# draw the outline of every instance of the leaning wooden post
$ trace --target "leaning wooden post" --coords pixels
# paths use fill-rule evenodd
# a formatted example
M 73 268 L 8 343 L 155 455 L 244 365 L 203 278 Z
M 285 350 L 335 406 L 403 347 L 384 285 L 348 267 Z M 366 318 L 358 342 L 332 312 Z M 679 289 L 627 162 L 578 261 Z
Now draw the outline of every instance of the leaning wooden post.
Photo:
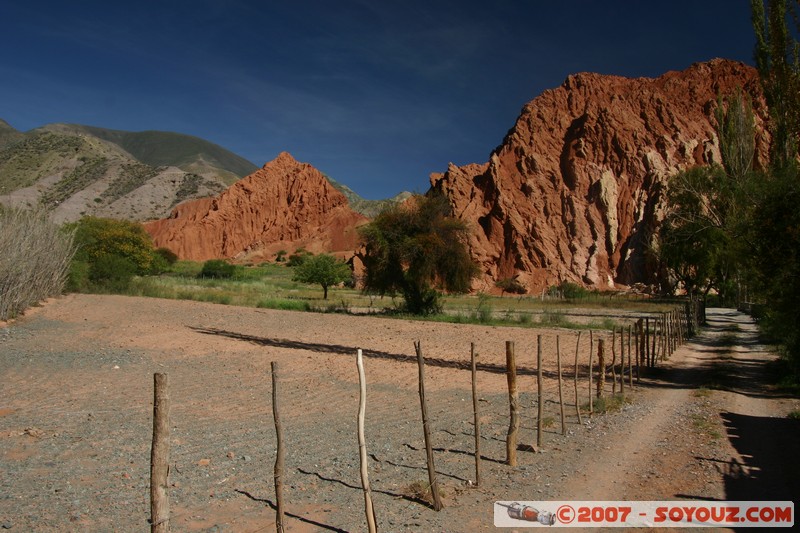
M 516 456 L 519 425 L 518 406 L 518 397 L 516 377 L 515 348 L 513 341 L 506 341 L 506 368 L 508 391 L 510 414 L 509 428 L 507 433 L 506 446 L 507 456 L 506 463 L 511 466 L 516 466 L 517 462 Z
M 278 399 L 279 397 L 278 387 L 279 379 L 279 366 L 277 362 L 271 362 L 272 385 L 272 404 L 275 430 L 277 443 L 276 456 L 274 467 L 274 482 L 276 498 L 276 529 L 277 533 L 283 533 L 284 528 L 283 482 L 284 468 L 284 459 L 285 453 L 283 443 L 283 437 Z
M 438 487 L 438 482 L 436 476 L 432 444 L 430 434 L 425 396 L 424 379 L 424 359 L 420 341 L 415 341 L 415 347 L 418 359 L 419 373 L 419 394 L 420 398 L 423 422 L 423 428 L 425 441 L 430 490 L 431 490 L 434 510 L 440 511 L 443 507 Z
M 589 409 L 590 417 L 593 413 L 593 400 L 594 396 L 593 383 L 593 371 L 594 373 L 593 360 L 594 349 L 593 340 L 593 331 L 590 329 L 589 365 L 588 371 L 589 379 Z
M 538 397 L 537 404 L 537 450 L 541 451 L 543 428 L 543 379 L 542 356 L 542 336 L 537 334 L 537 393 Z
M 562 380 L 562 371 L 560 347 L 560 336 L 557 335 L 556 340 L 557 358 L 558 380 L 558 385 L 560 409 L 562 435 L 566 435 L 566 427 Z
M 357 421 L 360 464 L 360 472 L 365 504 L 365 510 L 369 533 L 377 533 L 376 522 L 368 474 L 368 466 L 364 427 L 366 403 L 366 381 L 363 360 L 362 349 L 357 349 L 357 366 L 360 390 L 359 395 L 359 405 Z
M 575 404 L 576 412 L 579 424 L 582 425 L 582 419 L 580 407 L 579 402 L 578 383 L 579 363 L 579 351 L 581 335 L 581 331 L 579 330 L 576 344 L 575 357 L 574 382 Z
M 170 510 L 168 490 L 169 455 L 170 437 L 169 416 L 170 406 L 168 374 L 163 373 L 154 373 L 153 429 L 151 455 L 150 495 L 151 501 L 151 533 L 169 533 Z
M 477 382 L 476 361 L 477 355 L 475 351 L 475 344 L 471 342 L 471 365 L 472 387 L 472 393 L 474 420 L 475 454 L 475 487 L 480 485 L 481 460 L 480 443 L 480 429 L 479 406 L 477 391 Z
M 605 339 L 599 339 L 598 344 L 598 370 L 597 393 L 597 398 L 601 398 L 604 396 L 605 376 L 606 372 L 605 363 Z

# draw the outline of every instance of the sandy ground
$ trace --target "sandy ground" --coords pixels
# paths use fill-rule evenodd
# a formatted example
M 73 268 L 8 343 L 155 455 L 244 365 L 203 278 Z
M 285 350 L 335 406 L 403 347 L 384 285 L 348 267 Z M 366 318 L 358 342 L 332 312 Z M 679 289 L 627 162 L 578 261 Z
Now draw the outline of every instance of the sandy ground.
M 0 527 L 12 531 L 147 531 L 153 372 L 166 372 L 170 378 L 171 414 L 170 493 L 173 531 L 274 531 L 274 491 L 272 475 L 275 451 L 269 367 L 272 360 L 280 363 L 281 407 L 287 449 L 285 491 L 288 531 L 366 531 L 356 435 L 358 396 L 355 348 L 364 348 L 368 391 L 366 431 L 371 483 L 380 531 L 492 531 L 494 500 L 797 499 L 799 473 L 791 459 L 799 422 L 785 418 L 800 402 L 774 393 L 760 383 L 772 355 L 757 344 L 754 325 L 744 316 L 726 309 L 710 312 L 710 328 L 626 393 L 631 400 L 618 414 L 585 416 L 583 425 L 577 424 L 572 383 L 577 332 L 426 323 L 367 317 L 247 309 L 210 304 L 112 296 L 73 295 L 56 300 L 0 330 Z M 414 341 L 420 339 L 426 358 L 426 391 L 445 509 L 437 513 L 416 495 L 412 485 L 427 484 Z M 504 465 L 508 412 L 505 366 L 505 341 L 515 341 L 522 419 L 517 468 Z M 478 381 L 482 427 L 482 484 L 475 488 L 469 358 L 470 342 L 476 343 L 480 365 Z M 546 418 L 552 419 L 539 454 L 529 448 L 535 442 L 537 333 L 543 336 Z M 560 340 L 564 363 L 567 435 L 561 435 L 555 360 L 556 334 Z M 588 335 L 583 334 L 579 348 L 579 404 L 588 402 Z M 737 323 L 737 345 L 730 349 L 720 341 Z

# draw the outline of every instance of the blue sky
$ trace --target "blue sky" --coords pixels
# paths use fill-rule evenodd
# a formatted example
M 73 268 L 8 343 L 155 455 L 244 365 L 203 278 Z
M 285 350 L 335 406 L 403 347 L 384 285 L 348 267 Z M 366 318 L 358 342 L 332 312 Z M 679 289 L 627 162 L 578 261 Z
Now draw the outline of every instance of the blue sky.
M 260 165 L 285 150 L 370 199 L 384 198 L 403 190 L 425 192 L 429 174 L 446 170 L 448 163 L 485 162 L 515 121 L 523 105 L 548 88 L 559 86 L 568 74 L 581 71 L 649 78 L 719 56 L 751 63 L 753 41 L 748 0 L 590 1 L 370 1 L 170 0 L 42 2 L 6 0 L 0 3 L 0 117 L 22 132 L 52 122 L 77 123 L 117 129 L 174 131 L 206 138 Z

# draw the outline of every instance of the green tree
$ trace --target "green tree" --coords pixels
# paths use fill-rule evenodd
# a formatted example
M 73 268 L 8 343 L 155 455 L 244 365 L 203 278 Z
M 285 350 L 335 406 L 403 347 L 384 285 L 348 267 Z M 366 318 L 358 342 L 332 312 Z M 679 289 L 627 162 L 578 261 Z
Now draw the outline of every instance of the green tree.
M 680 173 L 670 180 L 667 193 L 668 212 L 659 232 L 659 255 L 671 278 L 685 289 L 690 297 L 701 294 L 705 297 L 712 288 L 717 290 L 723 301 L 729 300 L 743 273 L 747 246 L 747 230 L 748 218 L 754 207 L 754 193 L 759 177 L 752 169 L 755 146 L 755 132 L 753 111 L 749 101 L 740 91 L 729 98 L 727 103 L 720 97 L 717 105 L 716 124 L 723 164 L 706 167 L 696 167 Z
M 366 249 L 364 256 L 365 273 L 364 286 L 366 291 L 383 295 L 400 293 L 404 297 L 406 309 L 411 313 L 424 315 L 440 312 L 441 306 L 438 288 L 450 292 L 465 292 L 469 290 L 472 278 L 477 274 L 477 267 L 471 259 L 466 245 L 467 233 L 466 225 L 453 217 L 448 200 L 443 195 L 433 194 L 428 196 L 417 196 L 407 203 L 390 207 L 381 213 L 369 224 L 360 229 L 362 239 Z
M 770 112 L 770 130 L 772 134 L 771 159 L 767 177 L 763 181 L 757 195 L 757 203 L 751 218 L 751 264 L 755 289 L 766 306 L 761 326 L 781 345 L 796 375 L 800 375 L 800 259 L 800 171 L 798 167 L 798 147 L 800 143 L 800 44 L 795 36 L 800 32 L 800 2 L 788 8 L 786 0 L 769 0 L 765 6 L 763 0 L 751 0 L 752 18 L 756 39 L 754 54 L 764 93 Z M 794 21 L 796 32 L 790 31 L 788 21 L 790 17 Z
M 790 30 L 787 21 L 790 13 L 800 33 L 800 15 L 798 6 L 787 11 L 787 0 L 768 0 L 766 12 L 764 0 L 751 0 L 752 21 L 756 39 L 754 58 L 759 74 L 766 102 L 770 112 L 770 130 L 772 134 L 771 158 L 773 167 L 792 162 L 797 158 L 800 133 L 800 46 Z
M 295 268 L 293 280 L 305 283 L 318 284 L 322 286 L 324 295 L 323 298 L 327 300 L 329 287 L 347 281 L 352 275 L 350 268 L 347 264 L 331 255 L 325 254 L 321 254 L 314 256 L 308 255 L 302 263 Z

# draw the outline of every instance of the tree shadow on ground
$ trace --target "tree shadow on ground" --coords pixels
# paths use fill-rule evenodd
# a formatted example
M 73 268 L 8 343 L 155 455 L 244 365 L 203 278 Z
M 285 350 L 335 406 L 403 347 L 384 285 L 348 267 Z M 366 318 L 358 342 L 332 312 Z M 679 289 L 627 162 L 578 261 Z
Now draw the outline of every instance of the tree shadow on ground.
M 305 523 L 315 526 L 324 530 L 331 531 L 338 533 L 348 533 L 348 530 L 343 529 L 332 526 L 310 519 L 301 516 L 293 513 L 284 511 L 284 515 L 298 520 Z M 277 510 L 277 505 L 270 500 L 269 499 L 259 498 L 246 491 L 235 488 L 235 492 L 239 493 L 256 502 L 266 503 L 272 510 Z
M 287 339 L 269 338 L 250 335 L 214 328 L 188 326 L 192 330 L 202 334 L 221 336 L 261 346 L 301 350 L 323 353 L 352 356 L 357 352 L 357 348 L 337 344 L 305 342 Z M 408 363 L 418 364 L 416 355 L 398 354 L 376 350 L 362 349 L 363 357 L 385 359 Z M 426 365 L 470 371 L 472 366 L 469 361 L 461 361 L 425 356 Z M 475 367 L 480 371 L 501 374 L 507 373 L 505 365 L 478 362 Z M 524 366 L 517 366 L 517 375 L 536 375 L 536 369 Z M 557 373 L 544 370 L 543 375 L 549 378 L 557 378 Z
M 429 508 L 434 509 L 432 504 L 426 500 L 408 494 L 396 493 L 379 489 L 371 488 L 371 492 L 383 494 L 395 498 L 407 500 L 407 501 L 419 504 Z M 307 475 L 311 475 L 315 476 L 319 479 L 325 481 L 340 484 L 348 488 L 362 492 L 363 488 L 338 479 L 324 476 L 317 472 L 308 471 L 301 468 L 297 468 L 298 472 Z
M 739 501 L 752 500 L 788 500 L 797 501 L 800 496 L 800 463 L 796 459 L 797 445 L 800 440 L 800 421 L 786 418 L 765 417 L 744 415 L 730 412 L 722 412 L 721 416 L 725 425 L 728 439 L 744 461 L 740 464 L 733 459 L 724 473 L 726 496 L 729 500 Z

